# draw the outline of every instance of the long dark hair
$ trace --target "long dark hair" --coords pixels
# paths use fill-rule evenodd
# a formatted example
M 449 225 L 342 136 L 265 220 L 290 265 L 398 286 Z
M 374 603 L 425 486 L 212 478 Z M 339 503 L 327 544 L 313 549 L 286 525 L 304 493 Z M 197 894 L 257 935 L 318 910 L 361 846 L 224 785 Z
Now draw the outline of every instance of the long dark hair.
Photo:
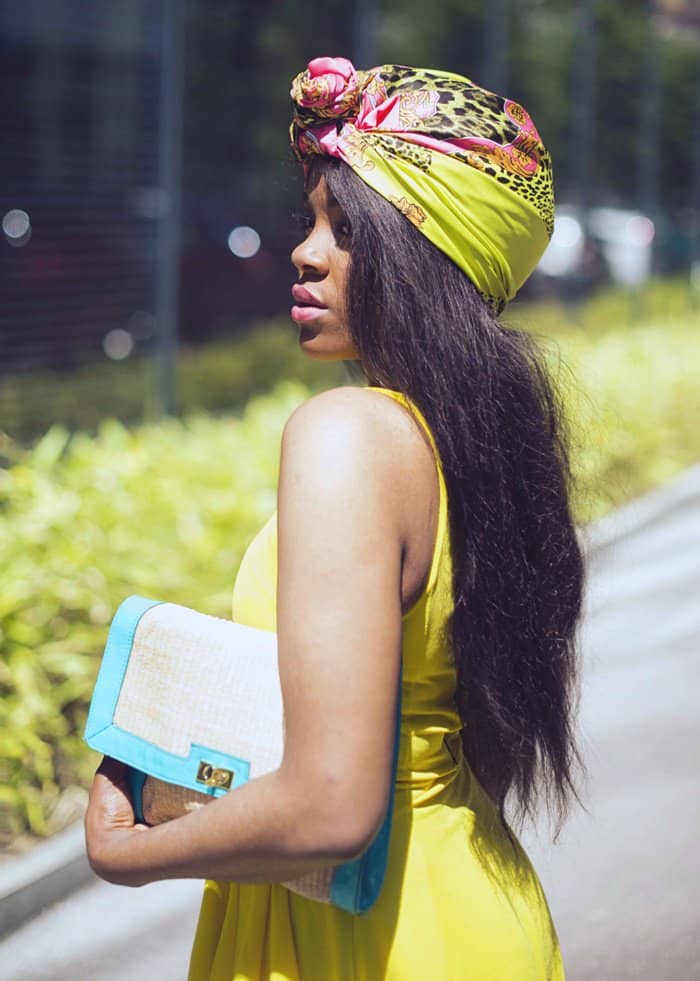
M 472 770 L 494 801 L 506 826 L 505 799 L 513 800 L 515 820 L 532 817 L 540 791 L 560 829 L 575 791 L 574 775 L 581 762 L 574 738 L 573 719 L 578 694 L 576 632 L 582 602 L 583 564 L 569 503 L 570 472 L 559 404 L 532 336 L 504 327 L 462 271 L 346 165 L 324 157 L 313 163 L 310 181 L 323 176 L 352 226 L 347 304 L 352 335 L 368 382 L 404 393 L 421 409 L 432 431 L 441 459 L 448 493 L 455 603 L 451 629 L 457 677 L 456 700 L 463 726 L 463 745 Z

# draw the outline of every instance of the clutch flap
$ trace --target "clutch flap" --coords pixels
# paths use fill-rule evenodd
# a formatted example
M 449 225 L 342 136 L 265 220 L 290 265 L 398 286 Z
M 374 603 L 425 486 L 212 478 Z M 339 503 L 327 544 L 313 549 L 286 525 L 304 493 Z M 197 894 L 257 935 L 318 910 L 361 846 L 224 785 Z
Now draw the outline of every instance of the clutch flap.
M 283 748 L 282 700 L 277 667 L 276 635 L 194 611 L 185 607 L 132 596 L 119 607 L 112 622 L 89 713 L 85 737 L 91 747 L 153 777 L 216 797 L 280 765 Z

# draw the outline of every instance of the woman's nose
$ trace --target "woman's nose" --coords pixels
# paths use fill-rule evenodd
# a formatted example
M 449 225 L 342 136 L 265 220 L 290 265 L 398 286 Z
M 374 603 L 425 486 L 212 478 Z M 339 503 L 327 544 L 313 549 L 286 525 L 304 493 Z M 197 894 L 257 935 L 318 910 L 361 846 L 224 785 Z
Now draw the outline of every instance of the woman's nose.
M 325 254 L 322 241 L 317 229 L 315 229 L 295 247 L 291 254 L 291 261 L 296 268 L 300 276 L 304 273 L 324 274 L 327 270 Z

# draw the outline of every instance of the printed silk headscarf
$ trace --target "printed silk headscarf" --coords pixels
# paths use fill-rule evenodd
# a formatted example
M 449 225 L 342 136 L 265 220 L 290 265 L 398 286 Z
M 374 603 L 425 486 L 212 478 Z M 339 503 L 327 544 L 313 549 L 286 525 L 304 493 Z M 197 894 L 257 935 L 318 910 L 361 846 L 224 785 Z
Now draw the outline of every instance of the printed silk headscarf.
M 295 110 L 289 134 L 295 155 L 306 167 L 314 154 L 327 155 L 343 160 L 371 187 L 398 208 L 431 242 L 448 255 L 467 275 L 487 301 L 499 311 L 514 295 L 536 266 L 552 234 L 554 209 L 550 158 L 528 113 L 521 105 L 479 87 L 465 77 L 446 72 L 386 65 L 359 72 L 346 58 L 316 58 L 293 80 L 291 94 Z

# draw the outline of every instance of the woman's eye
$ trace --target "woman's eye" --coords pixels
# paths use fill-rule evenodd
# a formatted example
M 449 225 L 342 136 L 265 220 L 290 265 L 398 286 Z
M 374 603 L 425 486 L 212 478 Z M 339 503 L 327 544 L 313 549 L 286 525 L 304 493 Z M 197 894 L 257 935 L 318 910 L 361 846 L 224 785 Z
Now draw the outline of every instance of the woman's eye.
M 308 236 L 314 227 L 314 219 L 312 215 L 307 213 L 302 213 L 297 216 L 298 223 L 300 230 L 304 236 Z
M 345 239 L 351 237 L 351 227 L 349 221 L 345 220 L 338 222 L 335 226 L 335 232 L 338 238 Z

